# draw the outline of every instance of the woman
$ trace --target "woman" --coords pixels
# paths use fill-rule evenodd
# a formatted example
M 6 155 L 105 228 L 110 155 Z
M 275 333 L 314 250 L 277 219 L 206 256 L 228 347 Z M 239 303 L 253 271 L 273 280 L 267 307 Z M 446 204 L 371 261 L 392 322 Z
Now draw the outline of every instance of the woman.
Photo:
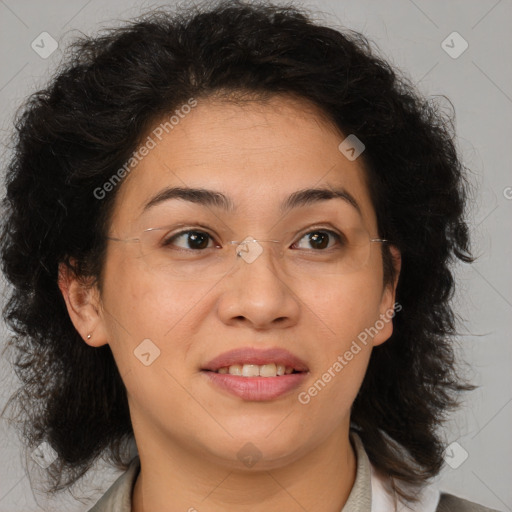
M 2 243 L 3 270 L 14 288 L 4 316 L 15 333 L 10 342 L 25 389 L 15 397 L 27 406 L 26 437 L 43 454 L 54 492 L 75 483 L 101 454 L 126 471 L 94 507 L 92 511 L 344 510 L 482 511 L 488 509 L 442 492 L 432 480 L 442 468 L 444 447 L 439 429 L 441 420 L 470 386 L 457 377 L 452 347 L 454 321 L 450 301 L 454 286 L 450 260 L 472 261 L 464 216 L 465 188 L 463 170 L 445 121 L 384 61 L 373 55 L 364 36 L 315 25 L 304 12 L 287 7 L 228 2 L 172 16 L 163 10 L 98 37 L 77 41 L 67 62 L 47 89 L 34 94 L 17 122 L 17 148 L 8 170 Z M 130 460 L 123 445 L 134 437 L 138 455 Z

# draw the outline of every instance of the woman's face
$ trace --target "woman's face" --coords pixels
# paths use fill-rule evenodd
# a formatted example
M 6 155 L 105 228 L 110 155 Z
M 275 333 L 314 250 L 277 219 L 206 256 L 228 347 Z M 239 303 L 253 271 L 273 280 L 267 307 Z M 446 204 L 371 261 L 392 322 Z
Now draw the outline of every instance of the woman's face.
M 378 237 L 376 218 L 365 182 L 361 159 L 350 160 L 338 147 L 344 138 L 309 105 L 290 98 L 276 96 L 271 100 L 240 105 L 202 100 L 171 129 L 149 132 L 155 144 L 119 187 L 109 235 L 122 239 L 138 238 L 144 229 L 167 226 L 171 229 L 146 232 L 144 244 L 109 240 L 98 317 L 82 328 L 84 337 L 92 328 L 91 346 L 109 343 L 127 390 L 134 431 L 138 446 L 166 446 L 166 454 L 182 450 L 233 467 L 241 467 L 246 457 L 261 458 L 259 464 L 271 468 L 293 461 L 339 434 L 349 432 L 350 409 L 361 384 L 373 346 L 384 342 L 392 333 L 390 318 L 394 302 L 394 286 L 383 286 L 382 244 L 366 242 L 372 250 L 344 247 L 326 229 L 360 240 Z M 201 189 L 223 193 L 231 207 L 226 209 L 223 202 L 165 194 L 172 187 Z M 345 196 L 329 198 L 317 193 L 282 209 L 287 199 L 303 189 L 343 190 Z M 264 242 L 239 245 L 242 254 L 236 258 L 234 241 L 244 241 L 248 236 Z M 189 229 L 164 248 L 157 244 Z M 219 251 L 231 254 L 227 265 Z M 253 376 L 236 376 L 239 370 Z

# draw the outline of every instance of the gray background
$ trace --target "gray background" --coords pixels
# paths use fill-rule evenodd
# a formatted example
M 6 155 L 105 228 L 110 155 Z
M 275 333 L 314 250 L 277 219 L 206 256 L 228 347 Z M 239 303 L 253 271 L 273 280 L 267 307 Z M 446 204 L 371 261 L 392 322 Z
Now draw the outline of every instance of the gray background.
M 511 352 L 510 334 L 512 311 L 512 275 L 509 264 L 512 254 L 510 223 L 512 208 L 512 176 L 510 170 L 512 151 L 512 30 L 512 0 L 430 1 L 423 0 L 347 1 L 312 0 L 308 3 L 294 2 L 320 12 L 318 18 L 333 26 L 350 28 L 364 32 L 391 62 L 406 72 L 424 95 L 446 95 L 455 106 L 457 143 L 475 189 L 470 217 L 475 254 L 481 255 L 473 266 L 458 265 L 457 270 L 459 288 L 455 299 L 457 312 L 461 315 L 459 352 L 471 365 L 468 374 L 480 388 L 468 395 L 463 408 L 453 417 L 446 432 L 446 443 L 457 442 L 446 453 L 447 464 L 440 478 L 442 489 L 500 510 L 512 510 L 511 461 L 512 439 L 510 435 L 512 419 Z M 90 34 L 158 4 L 116 0 L 64 0 L 48 2 L 0 0 L 0 45 L 2 49 L 0 75 L 0 107 L 2 114 L 2 162 L 10 155 L 4 141 L 10 132 L 15 109 L 30 92 L 44 85 L 62 55 L 61 50 L 80 31 Z M 0 512 L 44 510 L 86 511 L 120 474 L 99 463 L 79 485 L 53 500 L 41 493 L 40 472 L 31 459 L 26 460 L 13 430 L 3 420 L 0 424 Z M 16 385 L 16 376 L 4 361 L 0 361 L 0 408 Z M 42 32 L 48 32 L 59 44 L 59 48 L 44 60 L 30 46 Z M 456 30 L 470 45 L 457 59 L 447 54 L 441 43 Z M 461 41 L 451 37 L 444 43 L 460 53 Z M 0 324 L 0 349 L 6 338 L 5 326 Z M 31 470 L 27 476 L 25 466 Z

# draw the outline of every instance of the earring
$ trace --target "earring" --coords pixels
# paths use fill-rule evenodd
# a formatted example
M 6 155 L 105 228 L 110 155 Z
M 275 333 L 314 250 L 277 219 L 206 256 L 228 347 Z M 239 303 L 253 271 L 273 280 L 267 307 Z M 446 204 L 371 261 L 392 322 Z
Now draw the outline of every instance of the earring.
M 87 337 L 88 340 L 91 339 L 92 335 L 90 334 L 88 334 Z

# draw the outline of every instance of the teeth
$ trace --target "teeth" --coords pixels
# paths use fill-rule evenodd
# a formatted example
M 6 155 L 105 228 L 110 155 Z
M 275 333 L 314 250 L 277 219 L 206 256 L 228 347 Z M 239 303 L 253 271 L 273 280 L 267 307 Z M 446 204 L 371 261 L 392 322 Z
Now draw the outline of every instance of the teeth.
M 231 365 L 228 370 L 229 374 L 241 376 L 242 374 L 242 366 L 240 365 Z
M 244 364 L 242 368 L 242 376 L 247 377 L 254 377 L 259 376 L 260 370 L 259 366 L 257 365 Z
M 226 367 L 219 368 L 216 373 L 227 374 L 246 377 L 275 377 L 293 373 L 293 368 L 278 364 L 272 363 L 262 365 L 246 364 L 237 364 Z
M 271 364 L 266 364 L 259 367 L 259 375 L 263 377 L 273 377 L 277 376 L 277 369 L 276 365 L 273 363 Z

